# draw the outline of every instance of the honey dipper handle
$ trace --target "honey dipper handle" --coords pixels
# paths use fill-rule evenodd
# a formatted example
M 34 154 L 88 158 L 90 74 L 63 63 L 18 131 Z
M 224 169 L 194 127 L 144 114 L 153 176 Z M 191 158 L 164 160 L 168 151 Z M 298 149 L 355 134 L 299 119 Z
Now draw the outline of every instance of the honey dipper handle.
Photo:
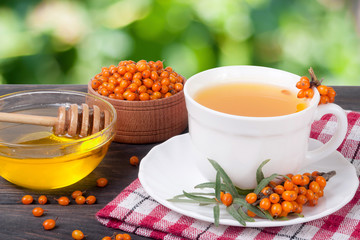
M 29 124 L 47 126 L 53 126 L 58 122 L 58 118 L 54 117 L 41 116 L 22 114 L 12 113 L 8 113 L 0 112 L 0 122 L 4 122 L 19 123 Z

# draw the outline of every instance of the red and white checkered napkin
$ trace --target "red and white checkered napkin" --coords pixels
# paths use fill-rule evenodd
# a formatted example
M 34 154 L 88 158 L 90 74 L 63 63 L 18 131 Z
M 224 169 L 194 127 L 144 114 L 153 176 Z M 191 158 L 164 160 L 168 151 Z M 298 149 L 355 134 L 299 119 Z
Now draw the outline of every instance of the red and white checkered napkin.
M 341 209 L 334 213 L 323 218 L 305 223 L 281 227 L 255 228 L 244 227 L 222 226 L 216 227 L 210 223 L 194 219 L 190 217 L 184 216 L 161 205 L 153 199 L 146 193 L 137 179 L 121 192 L 117 197 L 101 210 L 96 215 L 99 221 L 103 224 L 109 227 L 156 239 L 266 239 L 356 239 L 360 239 L 360 189 L 358 189 L 353 199 Z M 347 112 L 348 116 L 349 126 L 346 138 L 338 149 L 348 161 L 349 161 L 356 167 L 358 176 L 360 172 L 360 113 L 354 112 Z M 317 139 L 324 143 L 329 140 L 334 132 L 336 121 L 332 115 L 325 115 L 322 119 L 313 123 L 311 134 L 311 138 Z

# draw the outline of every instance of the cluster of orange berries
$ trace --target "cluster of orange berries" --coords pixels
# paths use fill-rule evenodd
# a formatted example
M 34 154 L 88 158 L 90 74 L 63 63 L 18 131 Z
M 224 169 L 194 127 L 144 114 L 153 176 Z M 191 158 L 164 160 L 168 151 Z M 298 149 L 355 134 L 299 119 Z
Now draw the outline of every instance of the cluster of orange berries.
M 184 78 L 173 70 L 170 66 L 164 68 L 162 61 L 151 61 L 141 60 L 137 62 L 129 60 L 119 62 L 118 66 L 112 65 L 109 67 L 103 67 L 101 73 L 97 74 L 91 81 L 91 85 L 93 89 L 103 96 L 105 96 L 114 99 L 133 101 L 143 101 L 152 100 L 169 97 L 183 90 Z
M 320 100 L 319 104 L 322 104 L 333 103 L 335 99 L 336 94 L 335 90 L 331 87 L 328 87 L 324 85 L 322 85 L 316 80 L 314 80 L 310 81 L 308 77 L 304 76 L 303 75 L 297 83 L 296 82 L 296 87 L 300 90 L 297 95 L 298 98 L 311 98 L 314 96 L 314 92 L 313 87 L 316 87 L 320 95 Z
M 324 189 L 328 181 L 316 171 L 311 173 L 297 174 L 296 175 L 290 174 L 286 175 L 289 179 L 286 178 L 282 183 L 271 182 L 257 194 L 252 192 L 252 193 L 247 194 L 245 199 L 248 203 L 259 207 L 263 210 L 267 211 L 274 217 L 285 217 L 291 213 L 301 214 L 304 205 L 315 206 L 318 204 L 318 199 L 324 195 Z M 249 217 L 254 217 L 255 213 L 248 211 Z
M 75 190 L 71 195 L 71 196 L 77 204 L 81 205 L 86 203 L 86 204 L 90 205 L 94 204 L 97 200 L 95 196 L 91 195 L 87 196 L 88 197 L 83 196 L 84 192 L 79 190 Z M 51 230 L 55 228 L 57 219 L 48 219 L 42 222 L 43 228 L 46 230 Z M 66 196 L 61 196 L 60 198 L 56 199 L 57 203 L 62 206 L 66 206 L 70 204 L 70 199 Z M 24 195 L 21 200 L 22 204 L 26 205 L 33 204 L 34 200 L 33 196 L 29 195 Z M 72 235 L 73 239 L 78 239 L 80 240 L 86 238 L 82 231 L 78 230 L 73 230 Z M 40 207 L 36 207 L 32 210 L 32 214 L 36 217 L 40 217 L 44 215 L 45 210 Z M 104 187 L 108 184 L 108 180 L 105 178 L 98 178 L 96 181 L 96 187 Z M 37 201 L 40 205 L 44 205 L 48 203 L 48 199 L 44 194 L 38 197 Z M 130 235 L 126 234 L 117 234 L 114 239 L 118 240 L 122 240 L 131 239 Z M 125 237 L 122 235 L 127 235 Z

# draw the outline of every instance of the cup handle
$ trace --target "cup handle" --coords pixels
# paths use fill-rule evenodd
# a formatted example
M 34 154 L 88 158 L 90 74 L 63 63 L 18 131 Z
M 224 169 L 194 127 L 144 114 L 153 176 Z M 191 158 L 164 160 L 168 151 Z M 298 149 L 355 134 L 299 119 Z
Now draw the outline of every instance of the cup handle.
M 315 116 L 315 120 L 319 120 L 323 115 L 330 113 L 335 115 L 337 119 L 337 127 L 333 136 L 329 141 L 320 147 L 316 149 L 306 152 L 306 158 L 307 163 L 306 165 L 312 162 L 315 162 L 329 155 L 337 149 L 340 145 L 344 139 L 346 135 L 348 126 L 347 117 L 345 112 L 342 108 L 335 104 L 326 104 L 317 106 L 317 111 Z

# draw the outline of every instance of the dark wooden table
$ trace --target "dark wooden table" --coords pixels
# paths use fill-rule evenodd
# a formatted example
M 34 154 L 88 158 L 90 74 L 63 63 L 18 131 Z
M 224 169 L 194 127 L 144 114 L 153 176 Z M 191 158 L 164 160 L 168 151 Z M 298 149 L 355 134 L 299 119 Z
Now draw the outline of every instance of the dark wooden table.
M 129 158 L 134 155 L 142 159 L 155 144 L 134 145 L 117 143 L 113 142 L 111 145 L 107 154 L 102 162 L 91 174 L 81 181 L 71 186 L 61 189 L 41 192 L 18 187 L 0 178 L 0 239 L 9 239 L 13 240 L 22 239 L 34 240 L 45 239 L 72 239 L 71 234 L 73 230 L 78 229 L 82 230 L 87 237 L 86 239 L 95 239 L 99 240 L 108 235 L 110 236 L 115 232 L 121 233 L 121 231 L 108 228 L 100 224 L 95 217 L 95 213 L 102 208 L 113 199 L 128 185 L 137 178 L 138 172 L 138 168 L 129 164 Z M 44 209 L 48 210 L 47 218 L 58 218 L 57 227 L 51 231 L 44 231 L 42 227 L 42 222 L 47 217 L 35 218 L 32 214 L 32 210 L 37 205 L 24 205 L 20 203 L 22 196 L 28 194 L 38 197 L 42 194 L 47 195 L 51 203 L 44 206 Z M 360 86 L 336 86 L 335 89 L 338 94 L 336 98 L 336 103 L 347 110 L 360 111 Z M 88 194 L 94 194 L 98 199 L 97 204 L 91 205 L 79 205 L 73 204 L 63 207 L 56 204 L 54 198 L 65 195 L 69 197 L 74 190 L 86 190 Z M 86 91 L 87 87 L 84 85 L 0 85 L 0 95 L 23 90 L 36 89 L 62 89 L 82 91 Z M 98 177 L 106 177 L 109 181 L 109 185 L 104 188 L 97 188 L 94 183 Z M 146 239 L 146 238 L 131 234 L 132 239 Z

